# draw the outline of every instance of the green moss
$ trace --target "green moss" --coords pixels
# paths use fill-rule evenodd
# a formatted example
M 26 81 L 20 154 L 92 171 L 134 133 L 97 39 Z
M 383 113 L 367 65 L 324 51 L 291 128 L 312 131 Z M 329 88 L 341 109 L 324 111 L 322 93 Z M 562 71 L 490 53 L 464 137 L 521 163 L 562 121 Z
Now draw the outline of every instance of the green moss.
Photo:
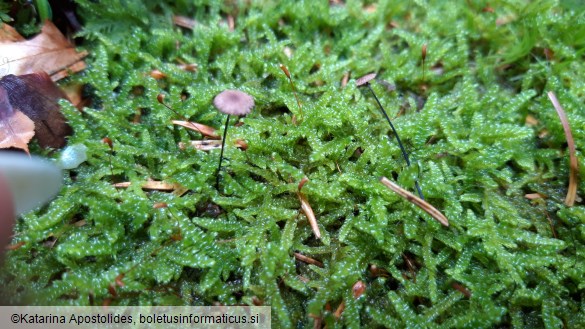
M 26 243 L 9 254 L 0 281 L 12 303 L 89 305 L 110 299 L 112 304 L 251 304 L 257 299 L 271 306 L 276 327 L 313 327 L 309 314 L 323 316 L 328 327 L 570 327 L 585 327 L 583 296 L 585 268 L 585 208 L 580 204 L 568 209 L 563 203 L 568 181 L 568 158 L 563 129 L 545 93 L 554 90 L 568 114 L 580 162 L 584 164 L 585 116 L 580 112 L 585 96 L 583 67 L 585 16 L 551 1 L 534 2 L 513 0 L 489 2 L 495 13 L 482 10 L 488 3 L 464 2 L 457 3 L 380 1 L 372 12 L 359 0 L 331 6 L 325 1 L 253 2 L 222 6 L 215 1 L 138 6 L 134 3 L 112 2 L 111 7 L 79 0 L 86 24 L 87 70 L 72 79 L 90 85 L 93 104 L 81 112 L 64 103 L 62 109 L 76 131 L 69 141 L 88 146 L 88 162 L 64 173 L 65 187 L 52 203 L 19 219 L 15 241 Z M 219 153 L 179 149 L 178 143 L 201 137 L 169 122 L 177 116 L 156 102 L 156 95 L 163 92 L 169 105 L 192 120 L 221 129 L 225 117 L 212 107 L 212 97 L 229 87 L 252 94 L 257 108 L 228 133 L 222 194 L 213 188 Z M 391 116 L 415 166 L 407 167 L 385 121 L 368 93 L 362 93 L 352 80 L 343 88 L 339 82 L 347 71 L 354 78 L 373 71 L 394 89 L 375 82 L 372 86 Z M 446 228 L 377 182 L 380 176 L 392 177 L 410 190 L 418 179 L 428 200 L 446 214 L 452 226 Z M 310 180 L 303 189 L 316 214 L 323 239 L 315 240 L 296 195 L 298 181 L 306 175 Z M 139 185 L 149 179 L 178 183 L 190 190 L 184 196 L 140 190 Z M 279 63 L 284 63 L 292 73 L 303 106 L 302 117 Z M 195 18 L 198 23 L 191 31 L 171 25 L 171 12 Z M 366 294 L 356 301 L 351 294 L 352 285 L 359 279 L 367 284 Z M 323 262 L 323 268 L 294 260 L 295 250 Z M 422 44 L 428 44 L 427 73 L 423 82 L 420 57 Z M 108 289 L 122 273 L 124 285 L 114 298 Z M 198 72 L 185 72 L 176 65 L 180 62 L 198 63 Z M 231 32 L 221 20 L 235 14 L 236 30 Z M 346 302 L 343 316 L 337 320 L 332 313 L 342 301 Z M 539 192 L 547 199 L 531 202 L 523 195 Z M 111 182 L 132 181 L 130 189 L 115 189 Z M 232 146 L 238 137 L 247 141 L 246 152 Z M 148 75 L 155 68 L 168 76 L 158 81 Z M 372 263 L 386 272 L 374 277 L 368 269 Z M 545 47 L 554 51 L 554 60 L 548 62 L 542 52 Z M 539 120 L 535 127 L 524 124 L 528 114 Z M 470 298 L 452 287 L 461 284 L 471 293 Z M 113 140 L 114 152 L 100 140 L 106 136 Z M 155 202 L 165 202 L 169 208 L 152 209 Z M 578 193 L 585 196 L 585 184 L 579 183 Z M 136 112 L 141 112 L 140 123 L 132 123 Z M 292 57 L 285 56 L 284 47 L 292 49 Z

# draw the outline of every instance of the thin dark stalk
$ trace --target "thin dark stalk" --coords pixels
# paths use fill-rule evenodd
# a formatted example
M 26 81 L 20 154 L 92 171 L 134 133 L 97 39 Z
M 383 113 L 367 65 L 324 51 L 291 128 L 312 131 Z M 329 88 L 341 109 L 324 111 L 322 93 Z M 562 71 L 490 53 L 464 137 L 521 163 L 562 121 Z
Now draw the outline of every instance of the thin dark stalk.
M 408 166 L 412 165 L 411 164 L 407 153 L 395 128 L 386 112 L 381 104 L 381 103 L 374 92 L 369 83 L 366 83 L 366 85 L 369 89 L 374 97 L 378 105 L 380 110 L 385 117 L 390 126 L 393 131 L 394 135 L 395 135 L 403 156 L 405 159 Z M 415 186 L 421 199 L 425 200 L 421 189 L 419 185 L 417 180 L 415 180 Z
M 181 118 L 201 134 L 204 136 L 205 136 L 197 126 L 190 121 L 189 120 L 187 117 L 179 113 L 165 103 L 164 102 L 164 94 L 160 94 L 156 97 L 160 104 L 161 104 Z
M 283 71 L 289 80 L 291 86 L 293 91 L 294 96 L 297 102 L 299 109 L 299 113 L 302 120 L 303 117 L 302 107 L 298 97 L 296 91 L 291 75 L 287 68 L 287 67 L 282 64 L 280 64 L 280 67 L 282 71 Z
M 224 129 L 223 137 L 219 163 L 217 171 L 216 180 L 216 189 L 219 189 L 220 176 L 221 166 L 222 165 L 224 149 L 227 132 L 229 123 L 230 115 L 227 115 L 227 117 Z

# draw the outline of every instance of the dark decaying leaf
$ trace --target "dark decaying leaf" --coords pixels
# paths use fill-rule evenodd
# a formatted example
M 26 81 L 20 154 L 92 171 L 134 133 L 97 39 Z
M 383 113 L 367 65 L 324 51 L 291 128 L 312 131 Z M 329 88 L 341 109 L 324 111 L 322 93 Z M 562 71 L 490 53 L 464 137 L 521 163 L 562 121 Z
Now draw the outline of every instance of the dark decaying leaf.
M 15 111 L 9 102 L 7 94 L 4 89 L 0 88 L 0 148 L 8 148 L 12 147 L 21 149 L 28 153 L 28 143 L 34 135 L 34 122 L 20 111 Z
M 15 112 L 20 111 L 33 121 L 35 126 L 34 130 L 39 143 L 43 147 L 49 147 L 58 148 L 64 146 L 66 142 L 65 137 L 71 134 L 72 131 L 65 118 L 59 109 L 58 100 L 62 98 L 67 99 L 66 95 L 52 81 L 46 72 L 42 72 L 19 76 L 9 75 L 4 76 L 0 81 L 0 89 L 4 90 L 10 104 Z

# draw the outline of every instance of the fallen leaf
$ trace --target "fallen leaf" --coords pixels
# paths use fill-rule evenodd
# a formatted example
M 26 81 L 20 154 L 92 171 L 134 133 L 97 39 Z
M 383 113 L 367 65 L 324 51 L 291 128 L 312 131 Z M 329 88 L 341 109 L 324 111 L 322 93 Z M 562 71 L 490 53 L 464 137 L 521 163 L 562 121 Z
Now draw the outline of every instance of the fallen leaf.
M 8 66 L 9 59 L 6 57 L 0 57 L 0 77 L 5 75 L 8 74 L 9 68 L 9 64 Z
M 66 95 L 59 89 L 45 72 L 40 72 L 19 76 L 9 75 L 5 76 L 0 79 L 0 88 L 6 92 L 2 95 L 2 100 L 9 102 L 13 109 L 21 112 L 34 122 L 34 130 L 39 143 L 43 147 L 47 147 L 60 148 L 66 144 L 65 137 L 70 135 L 72 131 L 65 118 L 61 112 L 57 101 L 62 98 L 67 99 Z M 5 111 L 5 106 L 1 109 Z
M 83 98 L 83 84 L 78 83 L 70 83 L 66 85 L 61 85 L 61 89 L 65 92 L 67 98 L 77 109 L 81 111 L 85 106 L 89 105 L 89 99 Z
M 0 172 L 0 227 L 4 228 L 0 232 L 0 248 L 4 247 L 8 245 L 13 239 L 12 228 L 15 224 L 16 220 L 15 209 L 15 205 L 13 199 L 13 192 L 7 178 Z M 0 254 L 2 254 L 2 250 L 0 249 Z
M 20 35 L 13 27 L 7 24 L 1 24 L 0 29 L 0 42 L 3 41 L 23 41 L 26 39 Z
M 85 68 L 85 64 L 81 61 L 88 53 L 84 51 L 80 52 L 76 51 L 74 47 L 49 20 L 47 21 L 41 29 L 41 33 L 29 40 L 16 39 L 12 33 L 0 33 L 0 54 L 6 54 L 8 70 L 5 74 L 13 74 L 17 75 L 28 74 L 41 71 L 45 71 L 56 81 L 61 78 L 68 75 L 67 71 L 77 72 Z
M 566 206 L 573 206 L 575 202 L 577 194 L 578 166 L 578 160 L 576 156 L 576 152 L 575 145 L 571 130 L 566 114 L 563 109 L 555 94 L 552 91 L 548 92 L 548 96 L 552 103 L 559 117 L 563 127 L 569 150 L 570 160 L 570 171 L 569 184 L 565 202 Z
M 32 120 L 30 119 L 20 111 L 14 110 L 9 101 L 6 91 L 2 88 L 0 88 L 0 148 L 8 148 L 12 147 L 22 149 L 28 154 L 29 152 L 28 143 L 34 135 L 34 130 L 35 126 Z

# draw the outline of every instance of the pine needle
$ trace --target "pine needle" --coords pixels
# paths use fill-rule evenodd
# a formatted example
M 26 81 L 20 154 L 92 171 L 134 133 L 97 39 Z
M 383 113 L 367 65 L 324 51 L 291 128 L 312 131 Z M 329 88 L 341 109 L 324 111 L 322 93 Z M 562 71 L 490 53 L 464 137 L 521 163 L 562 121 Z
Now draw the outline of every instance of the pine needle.
M 574 205 L 576 198 L 577 189 L 578 171 L 578 160 L 576 156 L 575 144 L 566 114 L 559 102 L 555 94 L 551 90 L 547 95 L 551 101 L 562 123 L 563 127 L 569 150 L 570 160 L 570 169 L 569 184 L 567 194 L 565 200 L 565 204 L 570 207 Z
M 142 190 L 143 189 L 151 190 L 168 191 L 172 191 L 181 187 L 182 186 L 176 183 L 169 183 L 161 181 L 147 181 L 141 185 Z M 132 182 L 123 182 L 119 183 L 113 184 L 114 187 L 121 188 L 126 188 L 130 186 Z
M 321 268 L 325 267 L 324 266 L 321 262 L 307 256 L 301 254 L 297 252 L 295 252 L 294 255 L 295 258 L 300 261 L 317 266 Z
M 387 177 L 382 177 L 380 180 L 381 183 L 410 202 L 416 205 L 426 212 L 443 225 L 445 226 L 449 226 L 448 219 L 438 210 L 430 204 L 424 200 L 420 198 L 391 181 L 386 178 Z
M 189 121 L 172 120 L 172 123 L 176 125 L 182 126 L 200 133 L 204 136 L 206 136 L 213 139 L 220 139 L 220 137 L 217 133 L 216 129 L 212 127 L 198 123 Z
M 297 195 L 301 203 L 301 208 L 308 220 L 316 238 L 320 240 L 321 236 L 320 231 L 318 226 L 317 221 L 311 206 L 308 201 L 305 195 L 301 194 L 301 190 L 304 184 L 308 181 L 308 177 L 304 177 L 299 184 L 298 189 Z

